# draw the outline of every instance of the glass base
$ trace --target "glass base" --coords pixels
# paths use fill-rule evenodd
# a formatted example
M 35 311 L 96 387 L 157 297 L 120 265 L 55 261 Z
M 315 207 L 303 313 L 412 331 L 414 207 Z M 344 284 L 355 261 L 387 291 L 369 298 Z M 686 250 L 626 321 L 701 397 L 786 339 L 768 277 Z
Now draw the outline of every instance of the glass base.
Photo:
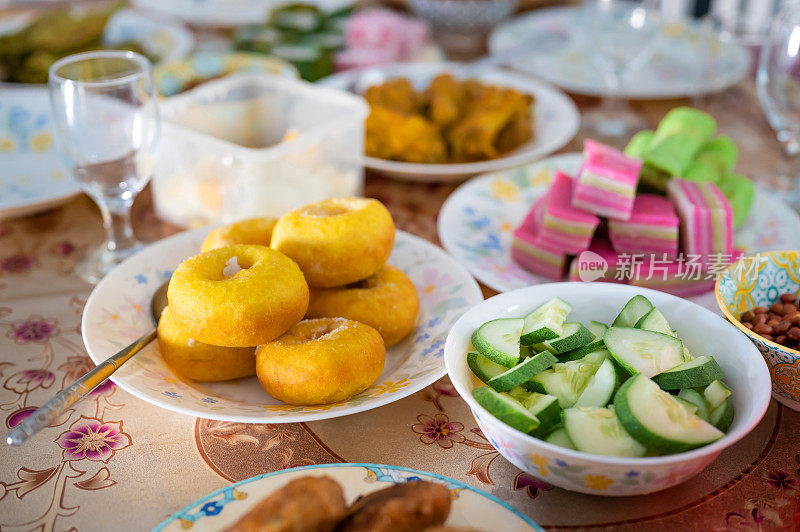
M 112 251 L 104 244 L 92 251 L 77 263 L 75 267 L 75 273 L 82 279 L 91 284 L 96 284 L 120 263 L 132 255 L 144 248 L 144 243 L 138 242 L 124 250 Z
M 629 106 L 624 102 L 615 104 L 612 108 L 604 106 L 585 112 L 582 117 L 582 126 L 587 137 L 599 140 L 609 139 L 614 140 L 627 139 L 635 133 L 647 128 L 647 124 L 643 118 L 637 114 L 634 109 Z

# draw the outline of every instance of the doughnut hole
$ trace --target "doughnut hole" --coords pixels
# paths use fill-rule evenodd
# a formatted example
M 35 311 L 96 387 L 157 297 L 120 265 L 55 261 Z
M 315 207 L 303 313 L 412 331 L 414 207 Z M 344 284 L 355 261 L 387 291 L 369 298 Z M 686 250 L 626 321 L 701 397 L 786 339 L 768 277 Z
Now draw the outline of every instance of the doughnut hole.
M 313 320 L 305 320 L 295 325 L 283 335 L 272 342 L 261 345 L 256 349 L 256 372 L 261 385 L 271 396 L 288 404 L 299 405 L 327 404 L 345 400 L 363 391 L 373 384 L 383 371 L 385 360 L 385 347 L 379 332 L 368 325 L 340 318 L 324 318 Z
M 208 251 L 187 259 L 174 272 L 168 288 L 168 300 L 175 323 L 193 338 L 205 344 L 232 347 L 248 347 L 271 341 L 282 334 L 301 319 L 307 310 L 308 298 L 308 287 L 298 266 L 286 256 L 265 246 L 251 245 L 234 245 Z M 233 258 L 241 269 L 230 276 L 224 275 L 227 265 Z

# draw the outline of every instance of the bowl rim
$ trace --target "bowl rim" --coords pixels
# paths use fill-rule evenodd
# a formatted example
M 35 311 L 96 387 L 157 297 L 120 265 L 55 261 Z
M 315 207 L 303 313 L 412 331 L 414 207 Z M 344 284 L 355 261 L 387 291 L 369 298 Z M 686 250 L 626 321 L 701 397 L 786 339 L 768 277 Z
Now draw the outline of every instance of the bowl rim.
M 746 342 L 761 364 L 762 374 L 768 384 L 762 392 L 758 392 L 759 386 L 752 387 L 756 392 L 755 413 L 750 423 L 736 431 L 727 433 L 719 440 L 692 450 L 679 453 L 650 457 L 617 457 L 600 455 L 571 449 L 552 444 L 511 427 L 498 419 L 474 400 L 470 390 L 453 375 L 453 344 L 456 340 L 453 331 L 457 329 L 472 311 L 491 300 L 547 286 L 561 286 L 565 287 L 577 285 L 589 286 L 606 285 L 613 290 L 630 290 L 636 294 L 649 295 L 682 301 L 696 307 L 696 311 L 707 316 L 712 320 L 720 320 L 725 327 L 733 327 L 723 317 L 689 300 L 656 290 L 628 285 L 605 283 L 560 282 L 533 285 L 502 293 L 485 300 L 466 312 L 453 324 L 446 340 L 444 355 L 448 376 L 456 390 L 472 411 L 473 415 L 477 418 L 475 411 L 479 411 L 481 419 L 491 418 L 502 431 L 535 446 L 556 454 L 581 460 L 587 460 L 608 465 L 639 467 L 681 464 L 688 461 L 702 459 L 711 455 L 715 456 L 750 433 L 763 418 L 769 406 L 771 398 L 771 376 L 765 360 L 752 342 Z M 762 393 L 762 397 L 758 400 L 758 393 Z
M 749 337 L 757 339 L 774 349 L 792 354 L 800 357 L 800 350 L 795 350 L 766 339 L 753 331 L 744 327 L 742 323 L 730 313 L 724 301 L 720 292 L 720 285 L 723 277 L 727 276 L 732 278 L 731 270 L 742 261 L 757 256 L 772 256 L 789 253 L 798 253 L 798 250 L 775 250 L 767 252 L 760 252 L 753 255 L 742 256 L 736 261 L 732 263 L 717 277 L 714 288 L 714 293 L 717 304 L 720 309 L 729 322 L 743 332 Z

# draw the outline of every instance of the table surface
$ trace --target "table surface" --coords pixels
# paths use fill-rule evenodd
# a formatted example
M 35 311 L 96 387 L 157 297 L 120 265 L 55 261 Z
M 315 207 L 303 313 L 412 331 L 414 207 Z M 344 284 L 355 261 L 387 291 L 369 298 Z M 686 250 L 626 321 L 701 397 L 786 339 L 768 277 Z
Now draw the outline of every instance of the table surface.
M 0 450 L 0 530 L 146 530 L 201 496 L 237 480 L 293 466 L 340 462 L 375 462 L 421 469 L 455 478 L 494 494 L 527 514 L 548 529 L 681 530 L 767 530 L 800 529 L 800 415 L 773 401 L 762 423 L 742 441 L 726 451 L 700 475 L 686 483 L 654 495 L 628 498 L 603 498 L 567 492 L 523 472 L 503 459 L 482 435 L 468 409 L 445 377 L 421 392 L 387 406 L 343 418 L 299 424 L 255 425 L 197 419 L 155 408 L 107 382 L 22 448 Z M 103 233 L 97 208 L 84 196 L 53 211 L 0 224 L 0 419 L 11 425 L 93 366 L 83 347 L 80 331 L 81 312 L 92 288 L 73 275 L 74 262 L 86 250 L 102 242 Z M 761 113 L 750 81 L 695 103 L 716 115 L 721 132 L 731 135 L 741 148 L 739 170 L 762 183 L 773 184 L 780 157 L 777 143 Z M 367 176 L 366 194 L 387 204 L 398 227 L 438 243 L 435 227 L 437 211 L 456 185 L 411 184 Z M 155 218 L 148 191 L 143 192 L 133 208 L 137 235 L 151 242 L 180 230 Z M 97 454 L 65 454 L 64 439 L 85 437 L 97 422 L 113 427 L 116 433 Z M 688 100 L 636 102 L 635 107 L 654 125 L 667 110 Z M 582 139 L 579 134 L 562 152 L 579 151 Z M 596 99 L 576 98 L 582 108 L 596 104 Z M 494 293 L 484 287 L 486 297 Z

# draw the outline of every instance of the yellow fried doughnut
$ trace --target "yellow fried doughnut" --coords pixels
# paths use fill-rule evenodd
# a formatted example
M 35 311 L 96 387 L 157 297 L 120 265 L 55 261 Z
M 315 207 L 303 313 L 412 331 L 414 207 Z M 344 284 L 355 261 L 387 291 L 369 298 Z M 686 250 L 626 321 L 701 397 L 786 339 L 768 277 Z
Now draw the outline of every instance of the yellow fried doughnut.
M 281 253 L 264 246 L 239 244 L 212 250 L 187 259 L 173 273 L 168 289 L 168 301 L 174 321 L 191 337 L 198 341 L 213 345 L 233 347 L 248 347 L 272 341 L 286 331 L 303 317 L 307 309 L 309 294 L 307 285 L 298 265 Z
M 340 318 L 324 318 L 301 321 L 276 340 L 258 347 L 256 351 L 256 370 L 258 378 L 265 390 L 273 397 L 289 404 L 300 405 L 326 404 L 344 400 L 364 390 L 374 383 L 383 370 L 385 359 L 385 346 L 379 333 L 368 325 Z
M 419 307 L 419 300 L 416 288 L 407 276 L 398 268 L 387 264 L 375 274 L 364 280 L 346 286 L 335 288 L 311 288 L 309 306 L 305 318 L 340 317 L 357 321 L 371 326 L 378 330 L 383 338 L 387 348 L 397 343 L 413 329 Z
M 311 286 L 326 287 L 341 286 L 369 277 L 380 269 L 388 259 L 394 244 L 395 229 L 390 213 L 378 200 L 363 198 L 349 198 L 324 200 L 290 212 L 280 218 L 274 229 L 271 246 L 297 262 Z
M 184 377 L 199 381 L 222 381 L 255 375 L 255 347 L 224 347 L 205 344 L 192 338 L 174 323 L 169 307 L 165 307 L 158 323 L 158 343 L 160 352 L 166 363 L 176 372 Z
M 204 252 L 221 247 L 238 244 L 249 244 L 269 246 L 273 230 L 277 222 L 277 218 L 267 217 L 245 219 L 219 227 L 208 234 L 201 247 L 201 252 Z

